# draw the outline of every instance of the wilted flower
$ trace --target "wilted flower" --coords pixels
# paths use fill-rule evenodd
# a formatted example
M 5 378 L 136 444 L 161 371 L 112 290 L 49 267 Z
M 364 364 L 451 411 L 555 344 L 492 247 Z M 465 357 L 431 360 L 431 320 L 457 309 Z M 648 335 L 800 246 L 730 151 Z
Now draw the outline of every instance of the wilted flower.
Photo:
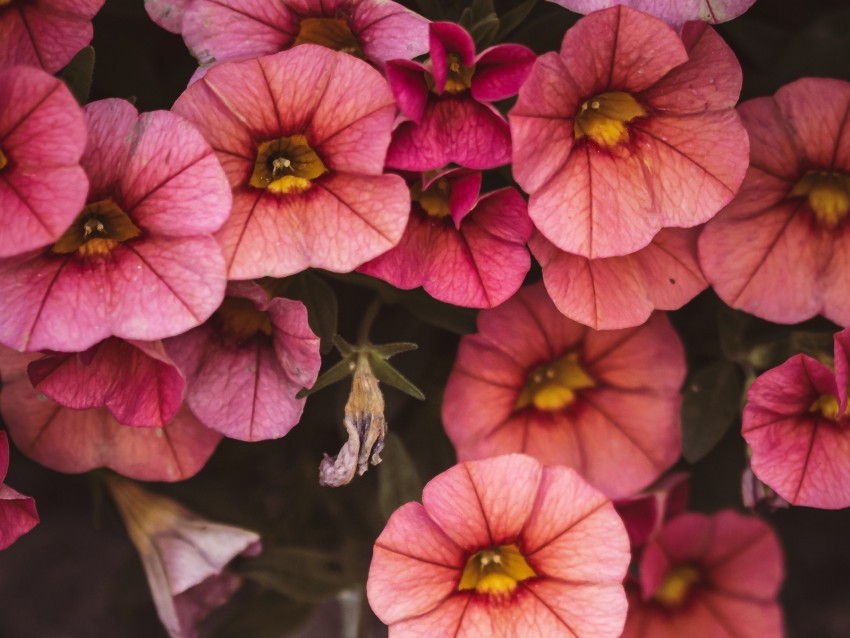
M 513 454 L 454 466 L 431 480 L 424 489 L 422 503 L 408 503 L 394 512 L 376 542 L 367 584 L 368 601 L 378 617 L 390 626 L 390 637 L 460 636 L 488 638 L 492 636 L 523 636 L 616 638 L 621 632 L 627 608 L 622 583 L 629 560 L 628 537 L 610 502 L 570 469 L 556 466 L 545 467 L 528 456 Z
M 653 15 L 676 27 L 680 27 L 689 21 L 698 20 L 715 24 L 731 20 L 743 14 L 754 4 L 756 0 L 593 0 L 549 0 L 572 11 L 584 14 L 618 5 L 623 5 L 632 7 Z
M 31 530 L 39 521 L 34 499 L 20 494 L 4 483 L 9 464 L 9 446 L 7 436 L 5 432 L 0 431 L 0 550 L 5 549 L 15 542 L 18 538 Z

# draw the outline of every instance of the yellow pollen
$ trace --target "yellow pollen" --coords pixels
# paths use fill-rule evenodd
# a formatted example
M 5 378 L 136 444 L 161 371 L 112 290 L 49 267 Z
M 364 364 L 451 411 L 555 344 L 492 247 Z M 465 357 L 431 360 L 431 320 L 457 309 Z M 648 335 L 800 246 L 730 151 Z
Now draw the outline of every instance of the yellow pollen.
M 789 197 L 806 196 L 808 199 L 808 204 L 818 222 L 827 229 L 834 229 L 845 219 L 850 209 L 850 176 L 840 173 L 821 171 L 811 171 L 796 183 Z
M 647 115 L 646 111 L 630 93 L 618 91 L 603 93 L 583 103 L 574 120 L 574 134 L 576 141 L 586 137 L 598 145 L 607 148 L 612 148 L 629 141 L 629 132 L 627 124 L 633 120 Z
M 60 254 L 76 253 L 83 258 L 108 255 L 118 244 L 139 236 L 141 231 L 124 211 L 110 198 L 87 205 L 70 226 L 54 244 L 51 249 L 53 253 Z
M 560 410 L 572 404 L 576 399 L 578 390 L 595 387 L 595 380 L 587 374 L 579 362 L 578 353 L 572 352 L 531 372 L 515 404 L 515 411 L 531 406 L 537 409 L 547 411 L 555 411 Z
M 411 190 L 411 196 L 413 200 L 418 202 L 423 209 L 430 217 L 443 218 L 449 215 L 451 211 L 449 203 L 450 187 L 447 178 L 440 178 L 431 183 L 427 189 L 423 190 L 420 184 L 415 184 Z M 426 174 L 426 182 L 428 178 Z
M 240 344 L 254 336 L 260 334 L 271 336 L 274 329 L 269 314 L 259 310 L 251 300 L 238 297 L 226 297 L 214 315 L 214 321 L 223 337 L 230 342 Z
M 832 421 L 838 421 L 841 415 L 839 415 L 839 404 L 835 395 L 829 394 L 822 394 L 813 402 L 809 409 L 810 413 L 819 413 L 825 418 Z M 850 406 L 849 404 L 843 416 L 850 416 Z
M 252 175 L 248 185 L 280 194 L 305 191 L 310 188 L 312 181 L 327 172 L 326 167 L 303 135 L 295 135 L 267 141 L 259 145 Z
M 517 583 L 538 576 L 529 564 L 516 545 L 511 544 L 491 548 L 483 550 L 471 556 L 467 561 L 457 588 L 460 591 L 474 590 L 478 593 L 493 596 L 505 596 L 510 594 L 516 589 Z
M 292 46 L 308 43 L 317 44 L 335 50 L 345 52 L 360 58 L 365 58 L 363 48 L 358 38 L 354 35 L 348 22 L 344 19 L 320 17 L 307 17 L 300 20 L 299 31 Z
M 664 606 L 670 608 L 674 608 L 682 606 L 686 601 L 688 596 L 694 585 L 700 582 L 701 578 L 701 574 L 696 568 L 689 566 L 682 566 L 673 569 L 666 575 L 661 585 L 653 596 L 654 600 Z
M 470 88 L 473 75 L 475 71 L 475 65 L 467 66 L 463 64 L 459 55 L 455 53 L 449 53 L 447 63 L 447 72 L 445 85 L 443 92 L 451 94 L 458 94 Z M 436 86 L 431 74 L 426 74 L 426 82 L 430 90 L 435 93 L 437 92 Z M 430 65 L 430 60 L 425 64 Z
M 0 170 L 2 170 L 7 166 L 8 162 L 8 160 L 6 156 L 3 152 L 1 148 L 0 151 Z M 0 6 L 2 6 L 4 0 L 0 0 Z

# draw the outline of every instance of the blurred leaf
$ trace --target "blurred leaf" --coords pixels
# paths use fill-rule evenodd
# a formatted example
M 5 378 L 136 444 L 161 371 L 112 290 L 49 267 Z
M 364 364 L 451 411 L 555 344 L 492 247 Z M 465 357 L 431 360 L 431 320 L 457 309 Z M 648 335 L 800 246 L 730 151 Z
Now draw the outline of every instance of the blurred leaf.
M 385 437 L 382 455 L 383 460 L 378 469 L 379 493 L 379 505 L 385 521 L 391 514 L 403 504 L 420 499 L 422 492 L 422 483 L 412 458 L 408 452 L 399 436 L 390 430 Z
M 412 383 L 386 361 L 370 352 L 368 360 L 372 371 L 378 379 L 378 380 L 399 390 L 410 396 L 419 400 L 425 400 L 424 394 Z
M 59 74 L 60 79 L 64 81 L 80 105 L 85 105 L 88 101 L 92 84 L 95 60 L 95 51 L 93 47 L 89 46 L 79 51 L 70 62 Z
M 398 343 L 393 343 L 368 346 L 368 350 L 378 356 L 384 359 L 387 359 L 400 353 L 417 350 L 419 346 L 415 343 L 407 342 L 396 342 Z
M 328 386 L 338 382 L 353 374 L 355 363 L 348 358 L 344 358 L 334 365 L 321 375 L 319 376 L 317 380 L 311 388 L 305 388 L 299 391 L 296 395 L 298 399 L 306 397 Z
M 293 278 L 287 290 L 287 295 L 304 303 L 308 312 L 308 322 L 314 333 L 320 337 L 321 343 L 320 349 L 322 354 L 328 354 L 333 346 L 333 337 L 337 334 L 338 318 L 338 304 L 336 296 L 332 288 L 320 277 L 310 271 L 306 271 Z
M 310 548 L 277 546 L 266 549 L 259 558 L 240 561 L 238 568 L 239 573 L 245 577 L 297 601 L 312 602 L 318 601 L 354 584 L 354 579 L 345 569 L 338 557 L 326 552 Z
M 497 15 L 494 12 L 485 18 L 474 23 L 469 30 L 472 37 L 476 45 L 477 50 L 481 50 L 493 43 L 499 30 L 500 22 Z
M 499 20 L 500 26 L 495 40 L 501 41 L 512 31 L 523 22 L 537 4 L 537 0 L 525 0 L 502 15 Z
M 682 448 L 685 459 L 692 464 L 704 457 L 721 439 L 738 415 L 743 388 L 741 372 L 736 364 L 725 360 L 714 362 L 702 368 L 692 375 L 685 387 L 681 412 L 682 422 Z
M 273 591 L 265 591 L 237 607 L 235 612 L 228 616 L 213 633 L 214 638 L 278 638 L 294 630 L 306 620 L 312 609 L 311 605 L 288 599 Z

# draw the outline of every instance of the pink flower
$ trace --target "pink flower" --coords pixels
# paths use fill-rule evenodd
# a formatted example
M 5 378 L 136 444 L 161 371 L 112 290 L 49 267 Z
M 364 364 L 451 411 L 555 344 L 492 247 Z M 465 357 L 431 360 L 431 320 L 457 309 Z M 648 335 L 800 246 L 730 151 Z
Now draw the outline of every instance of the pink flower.
M 850 82 L 807 77 L 780 88 L 774 96 L 747 101 L 738 108 L 751 138 L 750 168 L 739 195 L 707 226 L 700 239 L 699 252 L 703 270 L 720 297 L 729 305 L 774 322 L 795 323 L 820 313 L 842 326 L 850 325 L 850 298 L 847 294 L 850 268 L 850 168 L 848 112 L 850 105 Z
M 510 114 L 513 143 L 513 177 L 530 196 L 529 213 L 538 230 L 561 250 L 592 259 L 625 255 L 646 247 L 662 227 L 693 227 L 713 217 L 735 194 L 746 172 L 748 147 L 746 133 L 734 108 L 742 82 L 740 66 L 733 53 L 712 28 L 696 23 L 688 25 L 681 38 L 661 20 L 620 5 L 583 18 L 565 34 L 560 54 L 549 52 L 538 59 Z
M 756 0 L 592 0 L 548 0 L 575 12 L 585 14 L 610 7 L 619 4 L 634 8 L 655 16 L 676 27 L 681 27 L 686 21 L 699 20 L 715 24 L 731 20 L 743 14 L 754 4 Z
M 562 251 L 537 231 L 532 237 L 529 246 L 543 270 L 543 280 L 548 293 L 559 310 L 569 318 L 596 329 L 615 329 L 632 327 L 644 323 L 655 309 L 677 310 L 708 286 L 699 267 L 697 255 L 697 241 L 699 229 L 671 229 L 662 229 L 646 247 L 626 256 L 590 259 Z
M 628 497 L 652 482 L 676 461 L 680 453 L 679 390 L 685 375 L 684 353 L 678 337 L 663 314 L 657 314 L 638 329 L 596 332 L 564 317 L 551 302 L 541 284 L 521 289 L 514 297 L 495 309 L 480 312 L 478 320 L 479 333 L 462 338 L 456 361 L 446 387 L 442 411 L 444 425 L 461 461 L 515 451 L 530 454 L 545 464 L 561 464 L 577 469 L 585 479 L 612 498 Z
M 46 250 L 34 251 L 0 262 L 0 297 L 15 300 L 14 311 L 0 315 L 0 342 L 21 350 L 82 351 L 112 335 L 127 339 L 154 340 L 177 334 L 202 323 L 220 304 L 225 286 L 223 258 L 212 234 L 224 221 L 230 212 L 230 192 L 223 171 L 209 146 L 194 128 L 172 113 L 161 111 L 140 115 L 127 101 L 114 99 L 91 103 L 84 108 L 89 128 L 88 146 L 82 162 L 90 181 L 87 204 L 55 243 Z
M 53 243 L 73 220 L 84 204 L 88 186 L 85 173 L 79 163 L 85 147 L 86 126 L 82 111 L 63 82 L 38 69 L 27 67 L 0 69 L 0 224 L 3 228 L 0 238 L 0 258 L 12 256 Z M 8 7 L 0 7 L 0 31 L 1 33 L 3 10 L 10 11 Z
M 186 374 L 188 381 L 187 403 L 206 426 L 229 437 L 250 441 L 281 437 L 297 424 L 301 416 L 306 399 L 296 399 L 295 395 L 303 388 L 312 386 L 317 377 L 321 362 L 318 339 L 308 327 L 306 307 L 300 302 L 271 296 L 254 282 L 234 282 L 229 284 L 224 303 L 207 323 L 185 334 L 171 339 L 166 344 L 169 353 Z
M 191 512 L 172 500 L 144 490 L 132 482 L 110 476 L 108 485 L 126 525 L 129 536 L 140 555 L 159 617 L 171 638 L 193 638 L 198 635 L 198 625 L 211 611 L 227 602 L 241 585 L 241 578 L 227 569 L 227 565 L 238 555 L 254 556 L 261 551 L 260 536 L 250 530 L 209 521 Z
M 835 334 L 834 371 L 822 363 L 802 354 L 796 355 L 781 365 L 764 373 L 750 387 L 743 415 L 742 435 L 752 449 L 751 466 L 755 475 L 783 498 L 792 504 L 832 509 L 850 507 L 850 416 L 848 412 L 848 355 L 850 351 L 850 328 Z
M 614 502 L 615 509 L 623 521 L 629 536 L 633 552 L 642 547 L 659 533 L 667 522 L 685 511 L 690 492 L 687 474 L 679 472 L 670 474 L 651 488 L 639 494 Z
M 0 550 L 5 549 L 14 543 L 17 539 L 31 530 L 39 521 L 34 499 L 20 494 L 4 483 L 9 464 L 9 446 L 7 436 L 5 432 L 0 431 Z
M 354 57 L 314 45 L 305 45 L 251 61 L 218 65 L 186 90 L 174 106 L 174 110 L 196 124 L 213 146 L 226 170 L 234 195 L 233 214 L 217 235 L 225 256 L 230 279 L 244 279 L 291 275 L 311 266 L 346 273 L 397 244 L 403 233 L 410 207 L 409 194 L 401 176 L 381 174 L 396 108 L 386 82 L 375 69 Z
M 530 259 L 526 245 L 532 230 L 525 201 L 515 189 L 505 188 L 480 196 L 481 173 L 461 168 L 433 173 L 427 173 L 411 185 L 413 203 L 411 215 L 404 235 L 398 246 L 361 267 L 360 271 L 385 280 L 399 288 L 410 289 L 421 286 L 434 298 L 455 305 L 470 307 L 493 307 L 508 299 L 521 285 L 530 267 Z
M 463 28 L 454 23 L 438 22 L 429 26 L 430 58 L 426 64 L 401 60 L 387 64 L 387 75 L 402 114 L 408 119 L 397 128 L 387 154 L 386 166 L 402 170 L 421 171 L 441 169 L 451 163 L 475 169 L 483 169 L 507 164 L 510 160 L 511 139 L 508 123 L 490 103 L 515 95 L 528 75 L 535 58 L 533 51 L 519 45 L 509 44 L 490 47 L 476 56 L 473 39 Z
M 0 68 L 19 64 L 42 67 L 49 73 L 54 73 L 66 65 L 78 51 L 91 42 L 93 31 L 91 21 L 106 0 L 6 0 L 0 4 Z
M 186 406 L 180 409 L 172 419 L 162 427 L 131 427 L 120 424 L 107 408 L 75 409 L 66 407 L 48 398 L 33 387 L 27 373 L 27 366 L 38 359 L 38 354 L 20 354 L 5 348 L 0 348 L 0 376 L 4 385 L 0 397 L 0 414 L 18 448 L 33 460 L 60 472 L 79 473 L 104 466 L 126 476 L 141 480 L 162 481 L 176 481 L 186 479 L 199 471 L 212 454 L 222 436 L 202 426 Z
M 390 627 L 390 638 L 446 636 L 488 637 L 493 636 L 523 636 L 615 638 L 620 635 L 627 608 L 621 583 L 629 560 L 628 538 L 610 502 L 572 471 L 563 467 L 544 467 L 527 456 L 517 454 L 457 465 L 432 479 L 424 489 L 422 503 L 408 503 L 395 512 L 376 541 L 367 584 L 368 599 L 377 616 Z
M 727 510 L 711 516 L 696 513 L 684 514 L 672 520 L 644 550 L 639 564 L 640 586 L 629 590 L 629 612 L 623 638 L 717 638 L 721 637 L 752 638 L 780 638 L 782 634 L 782 617 L 776 598 L 783 575 L 781 549 L 772 528 L 758 519 Z
M 145 9 L 151 19 L 162 28 L 172 33 L 178 34 L 181 33 L 184 16 L 188 7 L 192 4 L 193 0 L 144 0 Z

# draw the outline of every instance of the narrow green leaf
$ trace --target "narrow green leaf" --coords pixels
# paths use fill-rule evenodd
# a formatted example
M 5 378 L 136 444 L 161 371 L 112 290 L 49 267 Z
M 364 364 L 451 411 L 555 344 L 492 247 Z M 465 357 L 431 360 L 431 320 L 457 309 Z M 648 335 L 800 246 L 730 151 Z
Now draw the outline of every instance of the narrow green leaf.
M 393 343 L 368 346 L 368 350 L 378 356 L 384 359 L 387 359 L 400 353 L 417 350 L 419 346 L 415 343 L 407 342 L 396 342 L 398 343 Z
M 344 358 L 334 365 L 321 375 L 318 378 L 314 385 L 310 388 L 304 388 L 297 393 L 296 398 L 300 399 L 309 396 L 326 387 L 344 379 L 353 374 L 355 363 L 349 358 Z
M 496 40 L 501 41 L 512 31 L 523 22 L 537 4 L 537 0 L 526 0 L 500 16 L 500 27 L 496 36 Z
M 382 463 L 378 466 L 379 496 L 379 506 L 385 521 L 399 507 L 404 504 L 421 498 L 423 486 L 412 459 L 399 436 L 389 430 L 384 440 L 384 448 L 382 452 Z
M 354 354 L 355 350 L 354 347 L 338 334 L 333 337 L 333 343 L 339 352 L 343 357 L 349 357 Z
M 333 346 L 333 337 L 337 334 L 338 318 L 338 304 L 336 296 L 333 290 L 321 277 L 310 271 L 306 271 L 292 278 L 291 282 L 287 290 L 287 296 L 302 301 L 307 307 L 309 324 L 314 333 L 320 337 L 321 343 L 320 349 L 322 354 L 328 354 Z
M 500 27 L 500 20 L 494 12 L 485 18 L 474 23 L 469 30 L 478 50 L 488 47 L 495 39 Z
M 695 372 L 687 382 L 684 392 L 681 412 L 682 426 L 682 448 L 685 459 L 691 463 L 695 463 L 709 453 L 720 440 L 738 416 L 743 388 L 743 380 L 739 367 L 734 363 L 724 360 L 714 362 Z
M 246 578 L 269 588 L 294 600 L 306 602 L 318 601 L 354 584 L 354 578 L 345 569 L 338 557 L 330 553 L 310 548 L 277 546 L 266 549 L 258 558 L 240 561 L 238 572 Z
M 473 24 L 474 24 L 487 19 L 491 16 L 495 15 L 495 9 L 493 0 L 473 0 L 473 1 L 470 7 L 471 17 Z
M 421 400 L 425 399 L 424 394 L 413 384 L 385 360 L 369 352 L 368 359 L 372 371 L 380 381 L 397 389 L 414 398 Z
M 95 51 L 93 47 L 89 46 L 79 51 L 72 59 L 68 65 L 59 73 L 59 77 L 64 81 L 80 105 L 85 105 L 88 100 L 91 88 L 93 76 L 95 60 Z

